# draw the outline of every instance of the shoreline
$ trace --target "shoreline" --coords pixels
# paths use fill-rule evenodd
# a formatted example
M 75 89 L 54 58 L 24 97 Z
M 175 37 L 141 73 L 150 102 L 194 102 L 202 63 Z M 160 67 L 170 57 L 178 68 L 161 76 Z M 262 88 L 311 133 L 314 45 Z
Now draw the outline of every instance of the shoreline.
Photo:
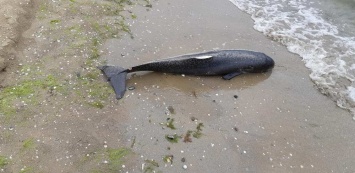
M 284 46 L 267 38 L 253 29 L 253 20 L 227 0 L 223 2 L 208 0 L 185 0 L 181 1 L 165 0 L 139 4 L 134 7 L 126 4 L 120 4 L 127 16 L 119 26 L 118 38 L 105 40 L 100 38 L 87 40 L 81 31 L 89 31 L 89 37 L 98 36 L 94 32 L 106 34 L 110 29 L 103 31 L 99 28 L 107 28 L 108 24 L 99 27 L 91 20 L 79 22 L 82 16 L 71 17 L 70 15 L 84 13 L 95 17 L 98 10 L 103 10 L 102 14 L 106 14 L 107 7 L 102 9 L 97 6 L 90 11 L 90 0 L 85 7 L 75 1 L 65 2 L 60 8 L 75 7 L 64 16 L 62 9 L 54 9 L 53 15 L 46 16 L 52 4 L 43 7 L 42 11 L 37 12 L 43 19 L 36 18 L 30 29 L 22 33 L 30 38 L 32 33 L 36 33 L 31 49 L 47 50 L 37 55 L 25 48 L 30 59 L 19 59 L 24 63 L 24 67 L 11 75 L 16 81 L 12 92 L 20 96 L 12 102 L 0 101 L 0 106 L 13 104 L 14 110 L 10 110 L 11 116 L 1 116 L 0 153 L 0 170 L 15 172 L 23 170 L 37 172 L 88 172 L 92 171 L 113 172 L 137 172 L 144 171 L 181 172 L 341 172 L 355 170 L 355 165 L 351 164 L 355 156 L 355 137 L 352 133 L 355 129 L 350 113 L 337 107 L 330 99 L 320 93 L 309 78 L 309 71 L 304 65 L 300 57 L 287 51 Z M 101 74 L 93 65 L 105 63 L 127 67 L 150 61 L 189 53 L 206 51 L 215 49 L 245 49 L 264 52 L 275 60 L 275 66 L 272 72 L 261 74 L 253 74 L 241 75 L 229 81 L 223 80 L 219 77 L 207 77 L 185 76 L 156 73 L 137 73 L 129 76 L 127 87 L 134 86 L 135 90 L 128 90 L 124 98 L 117 101 L 112 90 Z M 75 43 L 75 50 L 62 48 Z M 73 19 L 68 24 L 60 21 L 67 18 Z M 78 22 L 81 26 L 69 26 Z

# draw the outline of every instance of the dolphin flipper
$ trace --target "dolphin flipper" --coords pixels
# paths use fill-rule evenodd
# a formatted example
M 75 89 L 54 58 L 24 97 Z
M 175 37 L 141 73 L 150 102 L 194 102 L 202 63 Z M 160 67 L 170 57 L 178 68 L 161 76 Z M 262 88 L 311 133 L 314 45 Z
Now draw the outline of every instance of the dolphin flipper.
M 227 74 L 221 77 L 225 80 L 229 80 L 239 75 L 243 74 L 243 72 L 239 71 L 235 71 L 237 72 L 234 72 Z
M 114 90 L 116 95 L 116 99 L 120 99 L 123 97 L 126 90 L 126 81 L 127 69 L 117 66 L 101 66 L 97 68 L 99 69 L 104 73 Z

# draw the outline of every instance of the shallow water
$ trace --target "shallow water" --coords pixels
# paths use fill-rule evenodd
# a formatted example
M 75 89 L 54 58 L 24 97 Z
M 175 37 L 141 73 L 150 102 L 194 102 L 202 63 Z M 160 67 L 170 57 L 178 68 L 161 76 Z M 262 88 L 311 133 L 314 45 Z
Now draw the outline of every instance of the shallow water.
M 233 3 L 240 9 L 250 14 L 254 22 L 254 28 L 270 38 L 279 42 L 286 46 L 288 50 L 301 56 L 307 66 L 311 71 L 310 77 L 321 92 L 327 95 L 337 102 L 337 105 L 354 113 L 355 107 L 355 91 L 354 87 L 355 73 L 355 20 L 354 22 L 355 14 L 353 11 L 355 7 L 355 1 L 351 0 L 344 0 L 338 1 L 332 0 L 320 1 L 316 0 L 310 1 L 298 1 L 294 0 L 290 1 L 278 0 L 268 1 L 270 0 L 229 0 Z

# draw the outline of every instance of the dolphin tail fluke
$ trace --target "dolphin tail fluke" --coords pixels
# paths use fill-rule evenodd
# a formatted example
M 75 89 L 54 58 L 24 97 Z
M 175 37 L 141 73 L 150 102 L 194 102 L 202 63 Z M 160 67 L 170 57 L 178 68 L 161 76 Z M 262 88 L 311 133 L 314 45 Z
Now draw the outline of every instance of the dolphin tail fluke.
M 114 90 L 116 95 L 116 99 L 120 99 L 123 97 L 126 90 L 126 81 L 127 69 L 117 66 L 98 66 L 100 67 L 96 67 L 101 70 L 107 78 Z

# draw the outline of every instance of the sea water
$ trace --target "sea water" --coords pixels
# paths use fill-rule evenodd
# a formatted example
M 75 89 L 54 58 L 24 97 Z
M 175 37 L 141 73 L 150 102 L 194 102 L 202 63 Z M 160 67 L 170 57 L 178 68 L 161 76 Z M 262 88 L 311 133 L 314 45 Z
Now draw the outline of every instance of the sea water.
M 310 78 L 312 79 L 320 91 L 335 101 L 339 107 L 347 109 L 355 115 L 355 0 L 229 0 L 243 11 L 251 15 L 254 22 L 254 29 L 261 32 L 268 37 L 285 45 L 290 52 L 295 53 L 301 56 L 307 68 L 311 70 Z

